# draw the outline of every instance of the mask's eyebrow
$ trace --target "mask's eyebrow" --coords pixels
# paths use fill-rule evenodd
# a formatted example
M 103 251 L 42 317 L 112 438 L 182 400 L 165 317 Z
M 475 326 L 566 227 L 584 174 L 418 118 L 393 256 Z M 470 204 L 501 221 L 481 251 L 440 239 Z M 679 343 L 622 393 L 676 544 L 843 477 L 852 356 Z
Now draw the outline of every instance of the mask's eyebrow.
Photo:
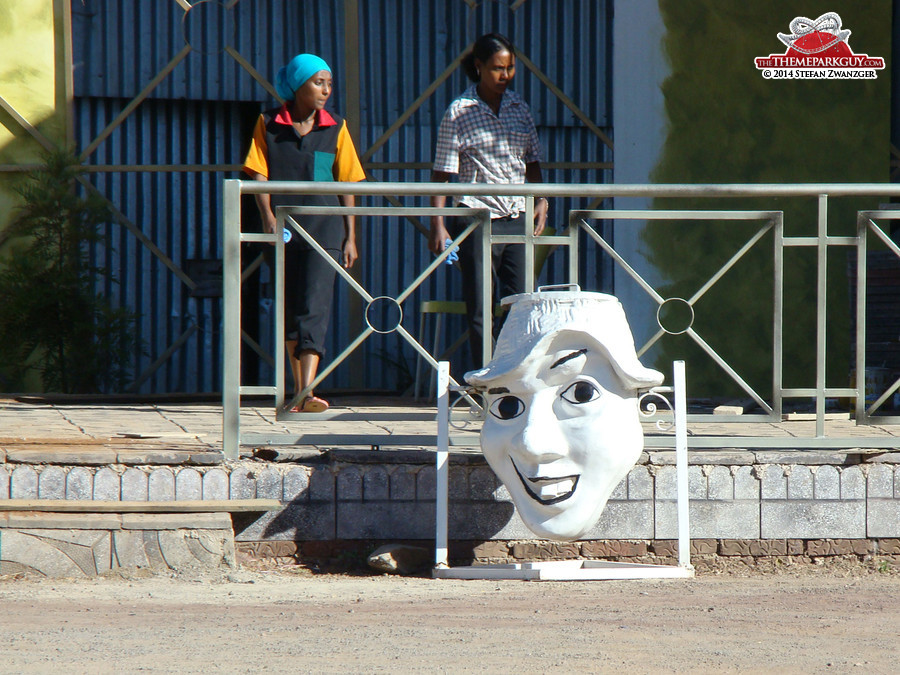
M 504 387 L 495 387 L 497 388 L 492 388 L 488 390 L 488 394 L 494 395 L 496 394 L 500 394 L 509 393 L 508 389 Z
M 583 349 L 570 353 L 562 357 L 552 364 L 550 368 L 551 369 L 555 368 L 570 360 L 571 360 L 587 353 L 588 349 L 584 347 Z

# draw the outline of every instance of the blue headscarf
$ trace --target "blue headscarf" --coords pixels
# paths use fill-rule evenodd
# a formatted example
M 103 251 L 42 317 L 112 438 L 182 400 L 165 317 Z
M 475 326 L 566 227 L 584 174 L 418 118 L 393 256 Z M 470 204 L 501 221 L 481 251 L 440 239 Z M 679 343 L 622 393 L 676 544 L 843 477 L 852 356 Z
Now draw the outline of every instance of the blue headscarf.
M 275 83 L 276 90 L 280 97 L 286 101 L 293 99 L 295 91 L 319 71 L 325 70 L 330 73 L 331 69 L 323 59 L 315 55 L 304 53 L 296 56 L 278 71 Z

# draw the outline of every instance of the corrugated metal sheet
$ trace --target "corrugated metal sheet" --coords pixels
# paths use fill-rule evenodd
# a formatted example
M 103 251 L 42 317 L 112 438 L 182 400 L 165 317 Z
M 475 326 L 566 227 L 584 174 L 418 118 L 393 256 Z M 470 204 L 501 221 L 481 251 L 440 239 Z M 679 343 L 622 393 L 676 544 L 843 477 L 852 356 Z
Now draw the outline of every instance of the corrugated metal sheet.
M 607 3 L 594 0 L 567 1 L 531 0 L 512 13 L 502 2 L 483 2 L 473 11 L 463 2 L 387 2 L 361 2 L 360 23 L 366 33 L 361 36 L 362 109 L 367 124 L 388 126 L 443 72 L 447 65 L 481 34 L 494 31 L 503 33 L 599 126 L 609 126 L 609 79 L 610 19 L 607 15 Z M 531 73 L 520 64 L 516 76 L 516 89 L 529 101 L 538 123 L 549 127 L 580 126 L 573 113 Z M 421 107 L 409 123 L 429 127 L 436 126 L 449 103 L 469 84 L 462 72 L 457 70 Z M 380 36 L 397 36 L 393 39 L 384 39 Z
M 140 357 L 139 374 L 188 330 L 196 326 L 196 333 L 142 388 L 146 391 L 213 391 L 219 388 L 220 301 L 190 296 L 190 289 L 126 227 L 112 223 L 108 228 L 111 248 L 97 252 L 98 258 L 111 272 L 103 287 L 104 293 L 142 314 L 138 327 L 145 354 Z M 131 172 L 96 173 L 90 176 L 95 187 L 176 266 L 183 269 L 187 260 L 221 258 L 221 181 L 236 174 L 220 172 Z M 243 151 L 241 108 L 201 102 L 147 101 L 128 118 L 120 131 L 110 136 L 90 159 L 96 164 L 226 164 Z M 76 104 L 76 142 L 82 148 L 125 103 L 122 99 L 79 99 Z
M 186 33 L 194 46 L 213 53 L 191 52 L 89 159 L 94 164 L 239 164 L 255 114 L 272 103 L 264 89 L 220 49 L 231 44 L 260 74 L 271 79 L 282 64 L 299 50 L 320 53 L 333 64 L 337 89 L 330 105 L 342 112 L 346 99 L 343 2 L 302 3 L 291 0 L 240 0 L 230 12 L 214 2 L 197 3 L 186 16 L 175 2 L 136 3 L 125 0 L 76 0 L 73 5 L 77 146 L 84 149 L 184 46 Z M 508 2 L 486 0 L 473 9 L 464 1 L 362 0 L 359 4 L 360 104 L 360 153 L 364 152 L 445 69 L 467 44 L 486 31 L 504 32 L 591 119 L 610 136 L 610 0 L 528 0 L 513 12 Z M 166 363 L 139 388 L 144 392 L 213 391 L 220 387 L 221 300 L 192 297 L 185 285 L 125 229 L 111 224 L 112 249 L 96 252 L 120 283 L 104 282 L 104 292 L 141 313 L 140 332 L 145 341 L 135 378 L 188 331 L 194 331 Z M 178 267 L 188 260 L 221 258 L 221 180 L 236 173 L 125 172 L 93 175 L 94 184 Z M 360 280 L 371 294 L 395 296 L 431 261 L 424 237 L 404 218 L 362 220 Z M 611 162 L 612 152 L 551 92 L 520 64 L 515 87 L 532 105 L 547 162 Z M 436 127 L 446 106 L 467 84 L 462 72 L 454 72 L 373 158 L 373 162 L 431 162 Z M 361 380 L 342 367 L 325 384 L 326 388 L 396 389 L 415 370 L 415 352 L 395 334 L 371 337 L 366 343 Z M 428 299 L 459 299 L 459 271 L 448 267 L 438 271 L 405 304 L 404 327 L 418 335 L 418 302 Z M 359 302 L 345 286 L 338 285 L 329 355 L 339 354 L 360 330 Z M 606 182 L 609 173 L 601 170 L 548 170 L 544 178 L 550 182 Z M 608 288 L 598 259 L 584 255 L 580 262 L 582 286 L 593 289 Z M 402 182 L 428 180 L 429 170 L 371 170 L 372 179 Z M 261 339 L 268 350 L 275 349 L 270 328 L 272 303 L 260 302 Z M 564 253 L 551 256 L 541 280 L 548 282 L 564 281 Z M 569 208 L 584 208 L 588 203 L 568 199 L 552 206 L 551 224 L 561 225 Z M 444 346 L 465 329 L 461 316 L 445 320 Z M 268 289 L 270 276 L 263 270 L 263 292 Z M 271 371 L 262 366 L 263 381 L 271 381 Z M 385 205 L 382 199 L 366 199 L 363 204 Z M 406 199 L 403 203 L 427 205 L 426 201 Z M 457 355 L 454 372 L 465 366 Z
M 343 2 L 308 3 L 289 0 L 242 0 L 229 10 L 217 1 L 195 2 L 187 14 L 172 0 L 145 2 L 129 0 L 76 0 L 72 2 L 75 97 L 106 97 L 129 98 L 141 91 L 189 42 L 194 49 L 150 95 L 154 98 L 236 101 L 258 101 L 266 96 L 264 89 L 223 48 L 232 46 L 263 76 L 272 79 L 277 69 L 298 52 L 307 51 L 322 54 L 340 73 L 343 66 Z

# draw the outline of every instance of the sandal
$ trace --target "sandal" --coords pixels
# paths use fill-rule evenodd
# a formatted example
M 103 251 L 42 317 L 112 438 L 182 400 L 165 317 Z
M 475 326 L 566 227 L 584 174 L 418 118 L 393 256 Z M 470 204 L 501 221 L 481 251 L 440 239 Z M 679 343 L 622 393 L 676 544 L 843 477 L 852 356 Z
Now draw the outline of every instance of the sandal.
M 329 408 L 329 403 L 323 399 L 310 394 L 302 400 L 299 404 L 291 408 L 289 412 L 294 413 L 316 413 L 323 412 Z

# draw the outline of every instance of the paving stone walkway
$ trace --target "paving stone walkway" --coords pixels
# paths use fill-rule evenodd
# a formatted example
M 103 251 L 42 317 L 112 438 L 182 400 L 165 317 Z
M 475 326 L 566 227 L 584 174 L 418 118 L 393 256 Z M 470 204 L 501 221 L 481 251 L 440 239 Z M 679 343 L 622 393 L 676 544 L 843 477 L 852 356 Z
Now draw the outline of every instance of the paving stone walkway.
M 58 464 L 66 454 L 77 464 L 206 464 L 222 462 L 222 408 L 220 403 L 141 403 L 95 404 L 21 397 L 0 399 L 0 461 L 44 463 L 52 455 Z M 355 399 L 342 402 L 323 415 L 294 415 L 282 420 L 271 405 L 251 403 L 241 407 L 240 421 L 243 444 L 257 447 L 266 445 L 285 446 L 317 451 L 341 447 L 427 449 L 433 446 L 436 433 L 435 408 L 398 399 Z M 859 426 L 845 415 L 835 415 L 826 421 L 826 443 L 816 443 L 814 419 L 790 419 L 780 422 L 689 422 L 690 448 L 709 451 L 769 446 L 773 451 L 803 449 L 900 451 L 900 425 Z M 463 408 L 455 408 L 457 420 L 450 431 L 455 451 L 477 451 L 479 422 L 467 418 Z M 651 423 L 644 425 L 648 451 L 672 448 L 671 433 L 661 432 Z M 252 448 L 242 447 L 242 452 L 252 452 Z M 749 439 L 757 439 L 755 447 Z

